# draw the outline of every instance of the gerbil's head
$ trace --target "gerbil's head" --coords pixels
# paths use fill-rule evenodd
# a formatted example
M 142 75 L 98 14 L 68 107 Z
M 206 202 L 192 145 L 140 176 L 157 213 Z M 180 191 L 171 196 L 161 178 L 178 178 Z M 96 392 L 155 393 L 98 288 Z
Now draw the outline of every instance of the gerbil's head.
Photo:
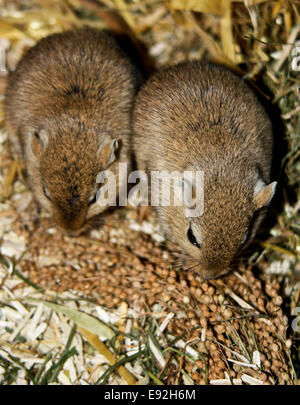
M 253 238 L 265 212 L 263 208 L 269 204 L 275 192 L 276 182 L 266 185 L 257 173 L 251 177 L 251 173 L 244 182 L 240 180 L 245 178 L 245 173 L 233 173 L 231 177 L 227 167 L 226 176 L 220 173 L 204 176 L 204 209 L 202 215 L 195 217 L 186 217 L 184 207 L 176 207 L 177 214 L 173 212 L 170 216 L 166 218 L 169 231 L 174 242 L 181 247 L 188 256 L 186 262 L 188 268 L 199 274 L 205 279 L 214 279 L 227 273 L 240 250 L 247 246 Z
M 99 187 L 96 182 L 97 175 L 100 171 L 105 170 L 115 161 L 118 142 L 107 135 L 79 133 L 75 136 L 62 132 L 52 137 L 49 131 L 43 129 L 38 132 L 29 132 L 26 154 L 30 161 L 31 175 L 34 191 L 42 205 L 52 213 L 55 223 L 65 230 L 72 232 L 79 230 L 90 216 L 96 215 L 104 209 L 96 203 L 96 197 Z

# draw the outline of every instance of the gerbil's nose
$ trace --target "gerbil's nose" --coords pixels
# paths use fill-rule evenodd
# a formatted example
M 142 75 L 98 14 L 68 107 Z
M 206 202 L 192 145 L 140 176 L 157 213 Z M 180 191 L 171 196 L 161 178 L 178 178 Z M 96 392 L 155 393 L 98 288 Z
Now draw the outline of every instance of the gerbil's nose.
M 206 280 L 213 280 L 223 276 L 228 273 L 229 269 L 223 267 L 219 269 L 208 269 L 202 270 L 200 274 L 203 279 Z
M 71 236 L 78 236 L 82 230 L 83 227 L 85 223 L 85 219 L 81 220 L 79 220 L 68 222 L 70 221 L 61 223 L 58 225 L 67 233 Z
M 64 229 L 63 230 L 64 233 L 69 237 L 73 238 L 78 237 L 84 233 L 85 229 L 84 224 L 83 226 L 76 230 Z
M 84 210 L 76 214 L 73 212 L 68 213 L 59 211 L 54 212 L 54 218 L 58 226 L 64 230 L 66 232 L 72 234 L 78 233 L 84 225 L 86 221 L 86 210 Z

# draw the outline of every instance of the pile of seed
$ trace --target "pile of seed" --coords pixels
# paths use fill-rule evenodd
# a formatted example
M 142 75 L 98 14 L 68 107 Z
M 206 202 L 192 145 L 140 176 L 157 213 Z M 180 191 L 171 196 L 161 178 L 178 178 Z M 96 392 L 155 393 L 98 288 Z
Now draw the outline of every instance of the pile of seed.
M 215 281 L 205 282 L 191 272 L 183 271 L 175 260 L 170 248 L 161 245 L 144 232 L 136 230 L 139 224 L 137 211 L 124 209 L 105 215 L 103 226 L 87 235 L 74 238 L 65 235 L 54 228 L 50 228 L 46 218 L 38 223 L 25 219 L 16 226 L 15 232 L 24 234 L 28 248 L 18 263 L 18 268 L 33 283 L 43 288 L 61 292 L 68 290 L 80 292 L 84 297 L 92 298 L 101 305 L 113 309 L 118 307 L 123 300 L 131 307 L 140 308 L 141 313 L 146 309 L 151 315 L 151 309 L 156 303 L 167 312 L 175 314 L 167 326 L 167 332 L 174 337 L 184 336 L 184 341 L 190 341 L 203 358 L 195 363 L 185 357 L 181 364 L 196 384 L 203 384 L 208 381 L 230 378 L 234 381 L 241 381 L 246 369 L 247 375 L 261 382 L 272 384 L 277 383 L 283 384 L 291 381 L 287 353 L 290 343 L 286 338 L 287 320 L 281 309 L 282 299 L 279 294 L 280 284 L 268 278 L 264 280 L 264 284 L 253 275 L 250 269 L 242 268 L 237 272 Z M 170 384 L 176 382 L 177 371 L 170 361 L 168 367 L 164 372 Z M 245 358 L 252 365 L 252 355 L 256 350 L 260 353 L 260 367 L 249 366 L 245 368 Z

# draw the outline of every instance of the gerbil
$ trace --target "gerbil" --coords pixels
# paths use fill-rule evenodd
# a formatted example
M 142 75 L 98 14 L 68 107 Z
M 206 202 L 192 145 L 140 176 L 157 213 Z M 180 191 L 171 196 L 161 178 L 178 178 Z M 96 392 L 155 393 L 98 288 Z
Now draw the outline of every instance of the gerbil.
M 188 256 L 193 268 L 204 278 L 209 279 L 215 278 L 226 273 L 238 252 L 252 240 L 263 217 L 267 206 L 272 198 L 276 187 L 276 182 L 269 184 L 273 140 L 270 120 L 251 89 L 240 78 L 224 67 L 209 63 L 187 62 L 155 73 L 142 87 L 136 99 L 133 116 L 134 133 L 133 138 L 133 146 L 139 170 L 154 171 L 204 171 L 204 212 L 199 217 L 191 218 L 185 216 L 184 206 L 157 207 L 158 217 L 167 236 L 180 247 Z
M 96 183 L 96 177 L 99 172 L 108 168 L 115 173 L 118 186 L 118 176 L 117 163 L 126 161 L 130 167 L 131 112 L 137 86 L 137 73 L 131 62 L 113 38 L 108 34 L 89 29 L 54 34 L 43 39 L 27 52 L 10 76 L 6 93 L 5 114 L 7 128 L 13 140 L 17 140 L 20 152 L 25 164 L 30 185 L 39 203 L 51 212 L 56 223 L 61 227 L 69 231 L 77 230 L 85 224 L 87 219 L 102 212 L 105 208 L 96 204 L 96 193 L 99 187 Z

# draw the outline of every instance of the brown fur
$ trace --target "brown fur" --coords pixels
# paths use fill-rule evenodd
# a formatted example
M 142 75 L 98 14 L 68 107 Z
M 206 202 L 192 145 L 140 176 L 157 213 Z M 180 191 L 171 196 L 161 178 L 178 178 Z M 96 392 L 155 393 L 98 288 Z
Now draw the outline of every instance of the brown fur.
M 6 102 L 5 106 L 6 124 L 12 138 L 17 138 L 20 143 L 22 156 L 25 162 L 30 184 L 39 202 L 52 212 L 57 224 L 66 229 L 73 230 L 80 228 L 88 217 L 101 213 L 104 208 L 97 205 L 88 206 L 88 200 L 96 189 L 96 176 L 99 171 L 106 169 L 112 139 L 118 140 L 117 160 L 109 169 L 117 173 L 117 162 L 130 162 L 131 113 L 133 101 L 136 91 L 136 72 L 128 58 L 119 47 L 113 38 L 102 32 L 88 29 L 52 35 L 42 40 L 25 54 L 14 72 L 10 76 L 6 93 Z M 46 187 L 51 200 L 46 199 L 42 186 Z M 29 132 L 34 135 L 31 143 Z
M 138 165 L 141 170 L 166 170 L 170 171 L 204 170 L 204 211 L 202 216 L 195 218 L 185 218 L 183 206 L 158 207 L 157 211 L 166 234 L 189 255 L 196 269 L 206 278 L 215 278 L 228 270 L 233 259 L 247 238 L 248 243 L 252 239 L 263 216 L 263 206 L 267 205 L 273 194 L 276 183 L 268 187 L 258 187 L 270 181 L 270 170 L 272 151 L 272 134 L 270 120 L 253 93 L 242 80 L 224 67 L 208 63 L 187 62 L 154 74 L 141 89 L 136 99 L 133 118 L 134 126 L 133 145 Z M 195 246 L 188 241 L 187 233 L 190 223 L 194 234 L 201 248 Z M 258 191 L 254 197 L 254 190 Z

